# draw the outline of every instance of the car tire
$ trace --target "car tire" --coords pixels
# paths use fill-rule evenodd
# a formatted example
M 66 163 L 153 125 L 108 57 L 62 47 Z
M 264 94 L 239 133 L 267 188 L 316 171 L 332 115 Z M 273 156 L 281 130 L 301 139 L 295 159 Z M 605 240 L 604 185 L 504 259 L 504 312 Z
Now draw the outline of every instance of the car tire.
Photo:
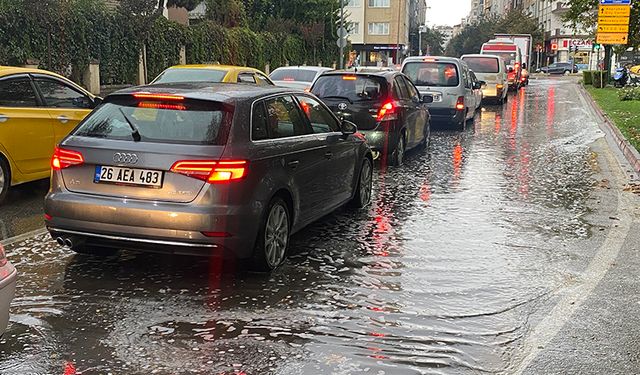
M 400 166 L 403 164 L 404 156 L 406 149 L 406 144 L 404 134 L 400 133 L 398 140 L 393 152 L 389 156 L 389 164 L 393 166 Z
M 565 70 L 564 73 L 565 76 L 568 76 L 571 72 L 569 70 Z
M 372 163 L 370 159 L 365 157 L 359 174 L 358 183 L 356 187 L 356 191 L 353 198 L 351 202 L 351 206 L 355 208 L 362 208 L 367 206 L 370 204 L 372 195 L 373 171 L 373 167 Z
M 11 172 L 8 163 L 0 156 L 0 203 L 1 205 L 7 195 L 11 182 Z
M 82 244 L 78 244 L 71 247 L 71 250 L 79 254 L 97 256 L 103 257 L 110 256 L 117 254 L 119 250 L 115 248 L 91 245 Z
M 286 257 L 290 238 L 290 231 L 291 225 L 289 209 L 285 201 L 279 197 L 274 197 L 267 207 L 263 216 L 257 238 L 252 259 L 252 267 L 255 271 L 264 272 L 272 271 L 282 264 Z
M 428 149 L 430 144 L 430 128 L 428 122 L 428 120 L 425 124 L 423 132 L 425 135 L 422 141 L 420 142 L 419 147 L 422 149 Z

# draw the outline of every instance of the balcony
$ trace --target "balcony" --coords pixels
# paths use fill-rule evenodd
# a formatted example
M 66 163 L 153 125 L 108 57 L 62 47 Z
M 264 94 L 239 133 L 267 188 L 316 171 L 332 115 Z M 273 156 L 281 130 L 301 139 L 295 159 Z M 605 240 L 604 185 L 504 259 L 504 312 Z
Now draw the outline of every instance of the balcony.
M 565 2 L 561 1 L 558 1 L 553 5 L 551 11 L 553 12 L 551 13 L 562 14 L 568 11 L 569 10 L 569 6 Z

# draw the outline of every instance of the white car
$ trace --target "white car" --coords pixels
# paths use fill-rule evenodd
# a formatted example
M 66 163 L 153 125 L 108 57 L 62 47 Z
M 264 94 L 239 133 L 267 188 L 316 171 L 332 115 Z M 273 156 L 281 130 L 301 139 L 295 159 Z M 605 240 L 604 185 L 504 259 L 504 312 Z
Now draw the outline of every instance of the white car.
M 334 70 L 326 67 L 308 66 L 291 66 L 287 67 L 281 67 L 274 70 L 268 77 L 273 81 L 275 85 L 290 88 L 305 90 L 310 88 L 317 77 L 324 72 Z
M 16 285 L 17 273 L 15 268 L 7 259 L 5 254 L 4 247 L 0 243 L 0 336 L 3 335 L 7 327 L 9 320 L 9 307 L 14 297 Z

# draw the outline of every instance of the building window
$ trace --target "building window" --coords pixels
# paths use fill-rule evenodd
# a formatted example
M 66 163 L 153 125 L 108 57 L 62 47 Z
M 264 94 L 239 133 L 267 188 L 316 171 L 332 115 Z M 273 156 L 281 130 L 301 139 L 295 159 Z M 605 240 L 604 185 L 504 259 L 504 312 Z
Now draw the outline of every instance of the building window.
M 361 3 L 360 0 L 349 0 L 346 2 L 346 6 L 349 7 L 359 7 Z
M 359 22 L 351 22 L 350 26 L 348 28 L 350 36 L 351 35 L 356 35 L 360 34 L 359 26 Z
M 369 7 L 390 7 L 390 0 L 368 0 Z
M 368 33 L 371 35 L 389 35 L 389 23 L 375 22 L 368 24 Z

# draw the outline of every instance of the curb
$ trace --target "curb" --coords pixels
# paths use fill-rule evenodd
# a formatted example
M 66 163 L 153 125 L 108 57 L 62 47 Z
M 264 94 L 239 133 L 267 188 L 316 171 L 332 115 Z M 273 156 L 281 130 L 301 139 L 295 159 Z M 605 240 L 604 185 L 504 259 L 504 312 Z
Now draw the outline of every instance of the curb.
M 612 134 L 616 144 L 635 172 L 635 173 L 640 175 L 640 153 L 630 143 L 606 115 L 597 103 L 586 90 L 582 84 L 579 85 L 581 92 L 585 96 L 600 119 L 606 126 L 611 134 Z

